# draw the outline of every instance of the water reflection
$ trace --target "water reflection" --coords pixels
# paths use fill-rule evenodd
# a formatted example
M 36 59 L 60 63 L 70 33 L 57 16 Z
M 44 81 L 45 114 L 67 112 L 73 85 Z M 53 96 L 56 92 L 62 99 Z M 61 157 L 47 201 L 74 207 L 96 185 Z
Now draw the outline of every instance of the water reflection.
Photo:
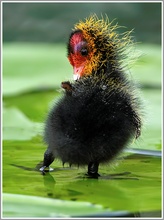
M 101 190 L 100 186 L 100 182 L 99 179 L 91 179 L 86 176 L 84 176 L 82 180 L 80 176 L 80 180 L 76 181 L 77 182 L 68 183 L 67 188 L 67 192 L 70 200 L 73 201 L 78 201 L 79 196 L 82 197 L 86 197 L 86 193 L 87 194 L 89 198 L 89 194 L 93 196 L 93 194 L 97 192 L 98 195 L 99 188 Z M 92 218 L 96 218 L 101 217 L 105 218 L 110 217 L 161 217 L 161 211 L 159 210 L 155 211 L 143 212 L 131 212 L 124 210 L 120 207 L 120 211 L 109 211 L 104 211 L 104 213 L 90 215 L 74 216 L 71 217 L 87 218 L 85 217 Z M 46 173 L 43 177 L 43 181 L 47 194 L 48 197 L 54 197 L 55 199 L 55 186 L 56 182 L 53 176 L 50 172 L 46 172 Z M 112 192 L 111 196 L 115 197 L 115 196 L 119 195 L 119 198 L 123 197 L 122 198 L 126 204 L 127 207 L 130 207 L 130 203 L 134 203 L 135 202 L 130 199 L 129 200 L 129 195 L 123 192 L 125 191 L 120 188 L 121 187 L 117 187 L 117 184 L 113 183 L 115 184 L 109 184 L 110 186 L 108 189 Z M 118 176 L 125 176 L 130 174 L 129 172 L 125 172 L 123 173 L 113 174 L 106 176 L 100 177 L 103 181 L 109 179 L 125 179 L 131 179 L 129 178 L 124 177 L 122 178 Z M 108 194 L 106 199 L 109 201 L 108 207 L 103 207 L 109 210 L 110 210 L 110 200 L 108 196 Z M 140 180 L 137 178 L 130 178 L 133 180 Z M 106 190 L 105 185 L 104 186 L 103 190 Z M 83 184 L 83 190 L 81 187 Z M 95 199 L 95 203 L 96 205 L 96 201 Z M 111 210 L 113 210 L 113 208 L 111 208 Z M 94 202 L 91 203 L 94 204 Z M 123 205 L 122 208 L 124 207 Z
M 43 175 L 43 182 L 45 187 L 46 193 L 47 191 L 47 196 L 50 197 L 54 197 L 55 195 L 54 196 L 55 186 L 56 182 L 54 178 L 50 173 L 51 172 L 47 172 L 46 175 Z

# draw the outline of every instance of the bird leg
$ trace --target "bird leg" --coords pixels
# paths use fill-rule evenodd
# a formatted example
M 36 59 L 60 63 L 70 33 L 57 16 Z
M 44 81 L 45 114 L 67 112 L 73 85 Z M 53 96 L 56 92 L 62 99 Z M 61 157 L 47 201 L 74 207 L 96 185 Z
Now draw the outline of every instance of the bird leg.
M 48 150 L 50 149 L 47 149 L 44 154 L 44 158 L 43 165 L 39 170 L 42 172 L 44 172 L 47 167 L 48 167 L 50 172 L 51 170 L 53 169 L 48 166 L 53 162 L 55 157 L 54 156 L 52 152 L 50 151 Z
M 90 162 L 88 165 L 88 175 L 92 177 L 96 177 L 101 176 L 98 174 L 98 170 L 99 164 L 98 162 Z

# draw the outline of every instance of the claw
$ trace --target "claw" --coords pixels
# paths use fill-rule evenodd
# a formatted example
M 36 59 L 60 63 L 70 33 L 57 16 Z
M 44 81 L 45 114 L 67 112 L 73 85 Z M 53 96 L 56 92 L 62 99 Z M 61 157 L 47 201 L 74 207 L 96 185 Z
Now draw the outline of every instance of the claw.
M 53 168 L 44 166 L 39 169 L 41 172 L 49 171 L 50 172 L 54 170 Z M 48 170 L 46 170 L 47 167 Z
M 46 166 L 44 166 L 39 169 L 42 173 L 46 168 Z

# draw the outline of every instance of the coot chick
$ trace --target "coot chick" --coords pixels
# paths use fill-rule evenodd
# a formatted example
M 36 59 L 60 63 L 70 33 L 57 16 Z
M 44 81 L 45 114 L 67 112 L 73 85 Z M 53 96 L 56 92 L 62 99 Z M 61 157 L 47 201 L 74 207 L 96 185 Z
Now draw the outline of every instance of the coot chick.
M 43 167 L 39 170 L 43 171 L 53 162 L 55 158 L 59 158 L 64 163 L 74 164 L 79 166 L 88 165 L 88 175 L 92 177 L 99 177 L 98 170 L 99 164 L 109 162 L 113 159 L 133 140 L 139 137 L 141 132 L 142 120 L 141 108 L 142 105 L 136 89 L 135 83 L 130 80 L 125 67 L 129 65 L 126 59 L 129 54 L 129 49 L 133 44 L 132 39 L 129 32 L 119 35 L 116 31 L 118 25 L 113 25 L 106 19 L 98 19 L 95 15 L 88 17 L 84 22 L 80 21 L 75 27 L 70 36 L 68 44 L 68 58 L 74 70 L 74 82 L 63 82 L 61 85 L 64 90 L 64 94 L 50 111 L 46 121 L 44 138 L 48 147 L 44 155 Z

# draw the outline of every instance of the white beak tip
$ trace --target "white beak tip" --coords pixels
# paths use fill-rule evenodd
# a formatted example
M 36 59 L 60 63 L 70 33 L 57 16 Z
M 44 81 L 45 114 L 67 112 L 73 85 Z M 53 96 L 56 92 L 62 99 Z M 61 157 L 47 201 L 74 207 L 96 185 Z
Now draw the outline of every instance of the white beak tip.
M 80 77 L 80 75 L 78 74 L 74 74 L 73 77 L 74 80 L 78 80 Z

